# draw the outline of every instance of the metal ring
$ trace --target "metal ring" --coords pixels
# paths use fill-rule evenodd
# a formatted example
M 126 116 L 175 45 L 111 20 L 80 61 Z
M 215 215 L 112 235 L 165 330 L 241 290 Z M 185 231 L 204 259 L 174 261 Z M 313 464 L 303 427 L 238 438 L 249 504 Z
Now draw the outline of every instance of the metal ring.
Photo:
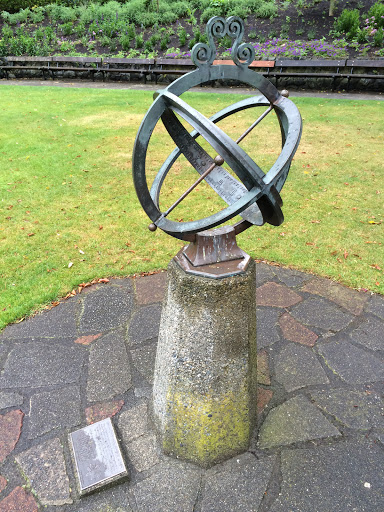
M 285 182 L 293 155 L 297 147 L 301 133 L 301 117 L 295 105 L 289 100 L 280 95 L 275 87 L 261 75 L 243 67 L 220 65 L 200 68 L 180 78 L 161 91 L 148 111 L 138 131 L 133 152 L 133 178 L 138 197 L 143 208 L 153 223 L 171 235 L 184 240 L 193 240 L 195 233 L 212 228 L 227 221 L 245 210 L 257 201 L 266 201 L 271 212 L 270 217 L 254 223 L 261 225 L 265 221 L 280 223 L 282 218 L 273 218 L 274 210 L 279 210 L 279 192 Z M 150 193 L 146 180 L 145 161 L 148 145 L 155 126 L 168 108 L 179 114 L 199 130 L 190 135 L 195 138 L 201 133 L 225 159 L 244 184 L 247 190 L 241 198 L 220 212 L 200 220 L 185 222 L 176 222 L 165 218 L 157 205 L 161 186 L 172 165 L 181 153 L 177 149 L 169 156 L 156 177 Z M 273 107 L 278 117 L 282 133 L 283 145 L 281 154 L 265 176 L 261 170 L 252 159 L 223 132 L 214 123 L 240 110 L 261 104 L 259 99 L 250 98 L 237 103 L 207 119 L 179 98 L 182 93 L 207 81 L 221 78 L 228 79 L 232 78 L 257 88 Z

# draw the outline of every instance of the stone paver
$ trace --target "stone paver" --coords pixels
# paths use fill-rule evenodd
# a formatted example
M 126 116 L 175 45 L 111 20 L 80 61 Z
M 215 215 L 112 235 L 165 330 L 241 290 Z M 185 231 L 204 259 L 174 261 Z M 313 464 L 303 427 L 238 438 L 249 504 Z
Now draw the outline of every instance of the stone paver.
M 365 351 L 361 348 L 356 347 L 347 340 L 332 340 L 334 341 L 318 344 L 319 349 L 319 353 L 323 356 L 326 363 L 334 373 L 346 382 L 352 384 L 360 384 L 381 381 L 384 377 L 384 366 L 382 361 L 374 355 Z
M 110 329 L 115 328 L 127 322 L 131 316 L 134 300 L 132 290 L 115 286 L 108 286 L 100 289 L 87 295 L 84 300 L 84 309 L 80 321 L 80 327 L 81 333 L 88 334 L 96 334 L 100 332 L 104 332 Z
M 257 414 L 261 414 L 264 409 L 268 404 L 269 403 L 273 396 L 273 392 L 272 390 L 263 388 L 259 386 L 257 390 Z
M 213 468 L 206 473 L 205 482 L 202 498 L 201 512 L 248 512 L 253 510 L 257 510 L 264 496 L 275 462 L 275 457 L 267 457 L 257 461 L 255 456 L 249 453 L 245 453 Z
M 0 380 L 0 388 L 37 388 L 49 385 L 54 385 L 74 383 L 79 381 L 84 358 L 84 352 L 81 347 L 76 346 L 70 347 L 64 346 L 64 339 L 63 345 L 50 342 L 37 342 L 33 341 L 16 345 L 11 351 L 4 366 L 4 370 Z
M 79 344 L 86 346 L 90 345 L 90 344 L 101 336 L 102 336 L 102 333 L 97 333 L 99 334 L 82 336 L 78 338 L 74 341 L 74 343 Z
M 127 453 L 136 470 L 140 472 L 145 471 L 160 463 L 159 450 L 156 437 L 154 434 L 146 434 L 135 439 L 126 445 Z
M 337 443 L 331 446 L 320 446 L 315 448 L 292 450 L 282 450 L 282 483 L 281 492 L 272 507 L 270 512 L 348 512 L 378 512 L 384 509 L 384 466 L 382 462 L 382 452 L 379 447 L 369 441 L 352 439 L 343 443 Z
M 33 439 L 55 429 L 62 429 L 68 427 L 74 427 L 80 424 L 81 420 L 81 403 L 80 390 L 78 386 L 68 386 L 61 389 L 34 394 L 31 398 L 31 403 L 29 427 L 28 438 Z
M 351 339 L 357 343 L 363 345 L 372 350 L 384 350 L 383 322 L 376 318 L 372 317 L 366 319 L 358 328 L 352 331 L 351 335 Z
M 156 353 L 156 344 L 151 344 L 143 347 L 130 350 L 131 355 L 133 363 L 135 367 L 145 379 L 147 382 L 152 384 L 154 379 L 154 373 Z
M 296 304 L 302 300 L 302 297 L 295 292 L 291 290 L 284 285 L 278 284 L 274 282 L 268 282 L 257 288 L 256 295 L 256 301 L 258 306 L 265 306 L 278 307 L 283 308 L 292 306 Z
M 76 335 L 76 319 L 80 309 L 80 305 L 76 297 L 64 302 L 47 312 L 43 312 L 28 320 L 17 324 L 13 324 L 7 327 L 0 337 L 15 339 L 26 338 L 30 337 L 43 338 L 61 337 L 62 338 Z
M 24 413 L 19 410 L 14 410 L 4 415 L 0 415 L 0 463 L 4 461 L 8 455 L 12 452 L 16 445 L 19 439 L 21 432 L 23 421 Z
M 259 352 L 257 358 L 257 382 L 264 385 L 269 386 L 271 383 L 269 368 L 269 362 L 268 353 L 264 350 Z
M 258 307 L 256 312 L 257 324 L 257 347 L 259 350 L 263 348 L 268 347 L 272 345 L 280 340 L 280 336 L 277 329 L 278 325 L 278 319 L 281 312 L 280 310 L 273 308 L 266 308 Z
M 141 307 L 135 314 L 130 324 L 128 335 L 132 344 L 136 344 L 157 337 L 159 330 L 161 311 L 161 304 L 153 304 L 151 305 Z
M 371 392 L 359 392 L 346 389 L 333 389 L 326 391 L 315 391 L 311 392 L 311 397 L 319 407 L 342 423 L 348 427 L 355 429 L 369 429 L 373 427 L 384 428 L 384 403 L 379 396 Z
M 368 312 L 369 312 L 384 320 L 384 297 L 377 295 L 375 295 L 370 298 L 366 308 Z
M 109 488 L 105 488 L 100 492 L 82 497 L 81 501 L 75 504 L 77 505 L 73 512 L 137 512 L 137 508 L 133 511 L 132 505 L 134 501 L 129 492 L 129 487 L 126 485 L 119 485 Z M 52 512 L 56 512 L 54 509 Z
M 140 482 L 134 487 L 133 492 L 137 505 L 138 511 L 143 512 L 184 512 L 193 512 L 195 503 L 199 492 L 201 476 L 201 470 L 190 464 L 177 463 L 170 462 L 159 465 L 151 476 Z
M 69 480 L 67 475 L 62 446 L 59 439 L 55 438 L 40 445 L 34 446 L 28 450 L 17 455 L 16 460 L 21 467 L 23 472 L 42 505 L 52 505 L 56 506 L 73 503 L 70 494 Z
M 367 294 L 360 293 L 355 290 L 349 289 L 327 279 L 323 279 L 315 278 L 305 285 L 302 289 L 302 291 L 322 296 L 334 302 L 355 315 L 359 315 L 363 310 L 366 303 L 369 297 Z
M 88 401 L 99 401 L 111 399 L 131 388 L 132 384 L 129 359 L 122 334 L 118 332 L 113 332 L 100 338 L 93 343 L 90 348 L 88 380 L 87 385 L 87 395 Z
M 318 384 L 327 384 L 329 380 L 317 357 L 311 349 L 303 346 L 289 344 L 283 348 L 276 358 L 275 369 L 276 380 L 284 386 L 287 392 L 291 392 L 298 389 Z
M 263 284 L 274 279 L 275 275 L 274 273 L 275 267 L 272 267 L 264 263 L 257 263 L 256 266 L 256 286 L 259 287 Z
M 294 318 L 288 313 L 283 314 L 279 320 L 279 324 L 285 339 L 309 346 L 313 346 L 318 339 L 318 335 L 304 326 Z
M 7 482 L 6 478 L 1 475 L 0 476 L 0 494 L 6 487 L 8 482 Z
M 85 411 L 87 425 L 94 423 L 115 415 L 120 411 L 124 404 L 124 400 L 115 400 L 110 402 L 103 402 L 95 404 L 86 408 Z
M 120 416 L 118 424 L 121 434 L 125 444 L 129 443 L 135 439 L 149 432 L 150 428 L 148 413 L 148 408 L 145 403 L 141 403 L 131 409 L 124 411 Z
M 275 408 L 270 411 L 261 428 L 259 439 L 259 448 L 266 448 L 287 445 L 299 442 L 337 436 L 341 435 L 339 431 L 322 415 L 323 414 L 303 396 L 296 396 L 283 404 Z
M 274 272 L 279 280 L 289 287 L 292 288 L 302 285 L 304 282 L 309 280 L 312 277 L 302 272 L 276 266 L 278 267 L 274 267 Z
M 256 266 L 257 282 L 263 305 L 257 307 L 258 371 L 257 409 L 259 426 L 248 452 L 207 470 L 163 455 L 151 418 L 153 378 L 162 296 L 166 286 L 166 273 L 111 281 L 107 284 L 86 288 L 81 294 L 40 315 L 5 329 L 0 336 L 0 457 L 0 512 L 37 512 L 38 508 L 53 512 L 242 512 L 374 512 L 384 510 L 383 497 L 384 438 L 382 384 L 384 377 L 383 355 L 384 297 L 346 289 L 337 284 L 302 273 L 261 263 Z M 130 479 L 91 495 L 78 497 L 74 484 L 74 467 L 69 455 L 68 432 L 111 416 L 121 449 L 131 475 Z
M 24 400 L 23 396 L 17 393 L 11 392 L 0 392 L 0 409 L 6 409 L 4 408 L 19 406 L 23 404 Z
M 339 331 L 345 328 L 353 319 L 353 315 L 344 312 L 340 309 L 337 308 L 328 301 L 320 297 L 312 297 L 292 308 L 291 313 L 298 321 L 306 325 L 320 328 L 324 330 Z
M 38 512 L 38 507 L 36 502 L 32 495 L 26 491 L 21 487 L 16 487 L 7 497 L 0 501 L 0 512 Z
M 135 284 L 137 300 L 139 304 L 143 305 L 150 304 L 162 301 L 166 290 L 167 280 L 167 276 L 166 272 L 162 272 L 148 276 L 136 278 L 134 282 Z

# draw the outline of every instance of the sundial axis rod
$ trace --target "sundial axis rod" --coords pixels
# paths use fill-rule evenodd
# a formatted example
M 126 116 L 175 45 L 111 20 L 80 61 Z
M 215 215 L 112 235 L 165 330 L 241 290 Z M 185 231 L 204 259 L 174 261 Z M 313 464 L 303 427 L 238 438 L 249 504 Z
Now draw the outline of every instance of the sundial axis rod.
M 273 106 L 271 104 L 266 111 L 246 130 L 235 142 L 238 144 L 258 125 L 271 111 L 273 108 Z
M 214 159 L 214 161 L 211 165 L 177 200 L 160 216 L 162 217 L 166 217 L 193 191 L 196 186 L 204 180 L 213 170 L 216 166 L 220 166 L 224 163 L 224 159 L 218 154 Z M 271 104 L 266 111 L 234 142 L 238 145 L 273 109 L 273 107 Z

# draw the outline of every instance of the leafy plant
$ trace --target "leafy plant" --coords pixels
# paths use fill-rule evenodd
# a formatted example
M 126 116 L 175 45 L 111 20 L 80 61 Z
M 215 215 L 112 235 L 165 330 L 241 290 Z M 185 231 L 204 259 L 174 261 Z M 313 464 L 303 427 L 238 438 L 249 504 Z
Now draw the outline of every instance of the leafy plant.
M 344 9 L 340 15 L 337 19 L 335 23 L 335 29 L 340 32 L 346 34 L 349 39 L 351 39 L 356 36 L 359 28 L 360 20 L 360 15 L 358 9 L 349 10 L 351 9 Z
M 138 49 L 142 48 L 144 44 L 144 40 L 142 35 L 141 34 L 137 34 L 135 40 L 135 47 Z
M 153 46 L 150 39 L 148 40 L 144 43 L 144 51 L 149 53 L 149 52 L 153 51 Z
M 380 2 L 376 2 L 369 10 L 368 13 L 368 17 L 373 17 L 377 27 L 384 27 L 384 3 Z
M 255 13 L 256 17 L 265 18 L 271 18 L 276 17 L 278 9 L 274 2 L 264 2 L 266 3 L 261 3 L 259 7 L 256 9 Z
M 33 24 L 37 24 L 42 22 L 44 20 L 45 14 L 45 9 L 42 7 L 33 7 L 30 16 L 30 18 Z
M 7 24 L 4 24 L 2 28 L 2 38 L 6 41 L 13 37 L 13 31 L 11 27 Z
M 217 15 L 217 9 L 214 7 L 208 7 L 202 12 L 201 17 L 201 22 L 202 22 L 206 23 L 209 19 Z
M 80 37 L 84 36 L 86 33 L 86 29 L 85 24 L 81 23 L 77 23 L 74 27 L 74 30 L 77 36 Z
M 183 27 L 182 29 L 178 31 L 179 43 L 182 48 L 186 43 L 187 37 L 187 33 L 185 29 Z
M 289 34 L 289 25 L 285 23 L 281 26 L 280 38 L 284 39 L 288 38 Z
M 363 30 L 359 28 L 357 31 L 356 35 L 356 39 L 359 44 L 363 44 L 367 42 L 368 40 L 368 34 L 366 30 Z
M 196 9 L 192 9 L 188 7 L 187 14 L 188 17 L 187 22 L 194 26 L 197 24 L 197 20 L 195 16 Z
M 67 22 L 67 23 L 60 25 L 59 28 L 65 37 L 66 36 L 70 36 L 73 32 L 74 27 L 73 26 L 73 22 Z
M 45 26 L 45 36 L 48 41 L 52 43 L 52 42 L 56 41 L 56 34 L 52 27 L 51 26 L 47 26 L 46 28 Z
M 219 46 L 227 49 L 232 47 L 233 39 L 227 35 L 225 36 L 219 40 Z
M 373 37 L 373 43 L 375 47 L 379 47 L 380 48 L 383 46 L 384 32 L 383 28 L 381 26 L 375 33 Z
M 167 36 L 165 36 L 161 39 L 160 44 L 160 49 L 163 51 L 167 50 L 169 42 L 169 37 Z

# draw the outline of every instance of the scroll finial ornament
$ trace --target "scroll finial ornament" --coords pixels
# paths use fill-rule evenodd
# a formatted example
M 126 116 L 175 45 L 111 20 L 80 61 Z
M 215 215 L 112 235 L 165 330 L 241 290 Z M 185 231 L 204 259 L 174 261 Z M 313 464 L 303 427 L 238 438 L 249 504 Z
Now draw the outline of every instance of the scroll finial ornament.
M 208 44 L 202 43 L 198 43 L 192 48 L 191 59 L 197 67 L 209 66 L 213 64 L 217 52 L 214 38 L 222 38 L 227 35 L 234 40 L 231 55 L 233 60 L 236 65 L 241 67 L 246 66 L 247 68 L 254 59 L 255 51 L 251 45 L 246 43 L 240 44 L 244 34 L 244 23 L 242 19 L 236 16 L 232 16 L 225 20 L 224 18 L 217 16 L 210 19 L 207 24 L 206 29 L 208 40 Z

